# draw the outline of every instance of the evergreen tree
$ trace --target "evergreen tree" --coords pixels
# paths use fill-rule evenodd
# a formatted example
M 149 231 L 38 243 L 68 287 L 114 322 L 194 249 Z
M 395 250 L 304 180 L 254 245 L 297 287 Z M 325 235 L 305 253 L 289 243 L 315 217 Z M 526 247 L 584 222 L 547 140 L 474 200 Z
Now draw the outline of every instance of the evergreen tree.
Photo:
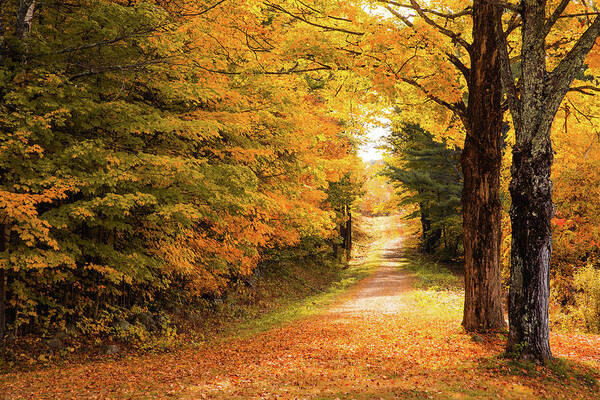
M 416 210 L 405 217 L 410 218 L 421 217 L 423 249 L 426 253 L 433 253 L 441 246 L 448 255 L 454 257 L 460 252 L 461 242 L 461 194 L 463 178 L 460 169 L 460 150 L 449 148 L 445 141 L 439 142 L 434 139 L 433 135 L 417 125 L 404 123 L 389 136 L 387 147 L 392 156 L 386 163 L 383 173 L 394 184 L 401 197 L 400 205 L 416 205 Z

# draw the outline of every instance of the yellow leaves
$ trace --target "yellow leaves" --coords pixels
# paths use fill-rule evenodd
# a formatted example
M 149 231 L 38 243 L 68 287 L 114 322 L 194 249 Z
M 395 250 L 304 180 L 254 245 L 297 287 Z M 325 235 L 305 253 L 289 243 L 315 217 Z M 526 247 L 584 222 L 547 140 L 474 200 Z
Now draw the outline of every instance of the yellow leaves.
M 250 148 L 250 149 L 239 147 L 228 148 L 225 152 L 230 154 L 229 155 L 234 161 L 242 163 L 250 163 L 255 161 L 259 157 L 267 157 L 273 155 L 273 150 L 267 148 L 263 149 Z
M 114 283 L 119 283 L 124 280 L 131 284 L 131 279 L 121 272 L 107 265 L 102 265 L 91 263 L 89 263 L 83 266 L 84 269 L 98 272 L 104 276 L 109 280 Z

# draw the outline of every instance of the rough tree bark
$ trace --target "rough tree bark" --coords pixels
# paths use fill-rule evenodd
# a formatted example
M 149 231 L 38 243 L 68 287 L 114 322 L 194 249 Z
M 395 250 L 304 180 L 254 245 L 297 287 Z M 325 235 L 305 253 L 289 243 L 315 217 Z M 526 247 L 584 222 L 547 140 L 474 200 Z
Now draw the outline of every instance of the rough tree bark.
M 502 311 L 499 244 L 500 234 L 499 176 L 501 161 L 502 115 L 501 101 L 502 89 L 498 76 L 498 49 L 493 20 L 501 17 L 501 3 L 495 0 L 475 0 L 471 9 L 454 14 L 424 9 L 414 0 L 409 0 L 410 6 L 400 6 L 411 8 L 429 25 L 451 39 L 456 46 L 464 48 L 469 54 L 471 65 L 467 66 L 454 54 L 446 53 L 448 59 L 466 79 L 468 86 L 469 103 L 467 107 L 462 100 L 452 104 L 430 92 L 414 78 L 402 77 L 403 81 L 422 91 L 429 99 L 451 111 L 460 118 L 467 133 L 461 163 L 464 175 L 463 204 L 463 235 L 465 250 L 465 301 L 463 325 L 467 331 L 487 331 L 504 330 L 506 325 Z M 473 17 L 473 43 L 469 43 L 457 33 L 453 32 L 429 17 L 433 15 L 449 18 L 457 18 L 471 13 Z M 414 27 L 413 23 L 391 8 L 386 8 L 409 27 Z M 391 5 L 399 5 L 395 2 L 386 2 Z
M 501 137 L 503 117 L 502 112 L 502 90 L 497 43 L 493 24 L 488 23 L 501 15 L 501 9 L 495 2 L 480 0 L 473 3 L 473 42 L 471 48 L 471 65 L 469 79 L 469 100 L 467 110 L 465 127 L 467 132 L 461 162 L 464 178 L 464 186 L 462 199 L 463 215 L 463 237 L 465 252 L 465 299 L 463 325 L 467 331 L 491 331 L 504 330 L 506 326 L 502 310 L 502 304 L 500 270 L 500 250 L 501 232 L 500 228 L 501 208 L 499 197 L 502 150 Z
M 30 32 L 34 14 L 36 6 L 36 0 L 21 0 L 20 5 L 18 11 L 16 29 L 16 33 L 18 38 L 22 39 L 26 38 Z
M 512 180 L 510 186 L 512 201 L 511 209 L 512 235 L 509 305 L 509 334 L 507 346 L 510 351 L 518 350 L 519 356 L 530 359 L 546 360 L 552 357 L 549 342 L 549 323 L 548 319 L 550 258 L 552 249 L 550 220 L 553 214 L 552 189 L 550 175 L 553 157 L 550 135 L 553 120 L 563 99 L 576 75 L 581 71 L 586 54 L 590 51 L 600 32 L 600 17 L 596 18 L 555 69 L 549 73 L 546 68 L 545 37 L 568 4 L 569 0 L 563 0 L 549 18 L 546 17 L 546 2 L 542 0 L 523 0 L 520 11 L 522 22 L 522 72 L 519 95 L 511 72 L 505 36 L 499 15 L 495 19 L 502 63 L 502 77 L 515 126 L 516 142 L 513 149 Z

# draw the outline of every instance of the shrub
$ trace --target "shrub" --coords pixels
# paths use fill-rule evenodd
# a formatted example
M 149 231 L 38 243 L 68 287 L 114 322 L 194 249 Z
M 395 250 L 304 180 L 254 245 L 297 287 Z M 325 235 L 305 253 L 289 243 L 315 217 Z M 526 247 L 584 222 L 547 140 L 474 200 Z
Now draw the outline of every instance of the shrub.
M 577 291 L 575 295 L 575 305 L 571 307 L 573 315 L 580 319 L 588 331 L 594 333 L 600 333 L 600 269 L 596 269 L 590 263 L 584 267 L 577 270 L 574 275 L 574 285 Z

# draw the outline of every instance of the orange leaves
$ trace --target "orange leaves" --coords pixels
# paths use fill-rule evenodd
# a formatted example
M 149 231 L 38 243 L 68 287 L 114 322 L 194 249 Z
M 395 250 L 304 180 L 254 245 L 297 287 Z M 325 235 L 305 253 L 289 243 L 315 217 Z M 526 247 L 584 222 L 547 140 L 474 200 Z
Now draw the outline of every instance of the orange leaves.
M 590 383 L 598 379 L 597 365 L 600 358 L 600 336 L 571 333 L 551 333 L 551 340 L 555 355 L 569 360 L 566 371 L 557 363 L 556 368 L 509 361 L 502 357 L 505 342 L 501 335 L 482 335 L 477 342 L 460 327 L 460 308 L 462 293 L 458 291 L 416 290 L 406 273 L 389 265 L 394 262 L 387 252 L 385 261 L 378 250 L 371 254 L 368 262 L 384 265 L 376 274 L 360 283 L 326 309 L 314 309 L 313 302 L 321 296 L 306 299 L 299 307 L 308 308 L 316 315 L 278 325 L 260 334 L 231 336 L 233 331 L 225 328 L 225 335 L 201 336 L 201 343 L 171 352 L 77 364 L 71 364 L 24 373 L 10 373 L 3 377 L 2 386 L 7 398 L 57 399 L 87 397 L 128 397 L 210 399 L 238 398 L 242 399 L 267 398 L 287 399 L 324 398 L 390 399 L 399 398 L 462 398 L 466 394 L 473 398 L 536 399 L 540 398 L 597 399 L 597 387 Z M 266 315 L 266 325 L 281 315 L 299 311 L 293 308 Z M 209 275 L 200 285 L 215 285 Z M 237 319 L 228 328 L 239 328 Z M 384 231 L 389 239 L 391 231 Z
M 45 220 L 40 218 L 36 207 L 41 204 L 48 203 L 65 198 L 68 188 L 55 187 L 47 190 L 39 194 L 21 194 L 0 190 L 0 215 L 4 220 L 20 237 L 28 246 L 35 247 L 39 242 L 58 250 L 58 244 L 50 235 L 50 224 Z
M 565 224 L 566 223 L 566 219 L 564 218 L 554 218 L 553 217 L 552 222 L 560 228 L 562 228 Z
M 587 56 L 586 61 L 589 67 L 595 69 L 600 69 L 600 39 L 597 39 L 595 45 Z

